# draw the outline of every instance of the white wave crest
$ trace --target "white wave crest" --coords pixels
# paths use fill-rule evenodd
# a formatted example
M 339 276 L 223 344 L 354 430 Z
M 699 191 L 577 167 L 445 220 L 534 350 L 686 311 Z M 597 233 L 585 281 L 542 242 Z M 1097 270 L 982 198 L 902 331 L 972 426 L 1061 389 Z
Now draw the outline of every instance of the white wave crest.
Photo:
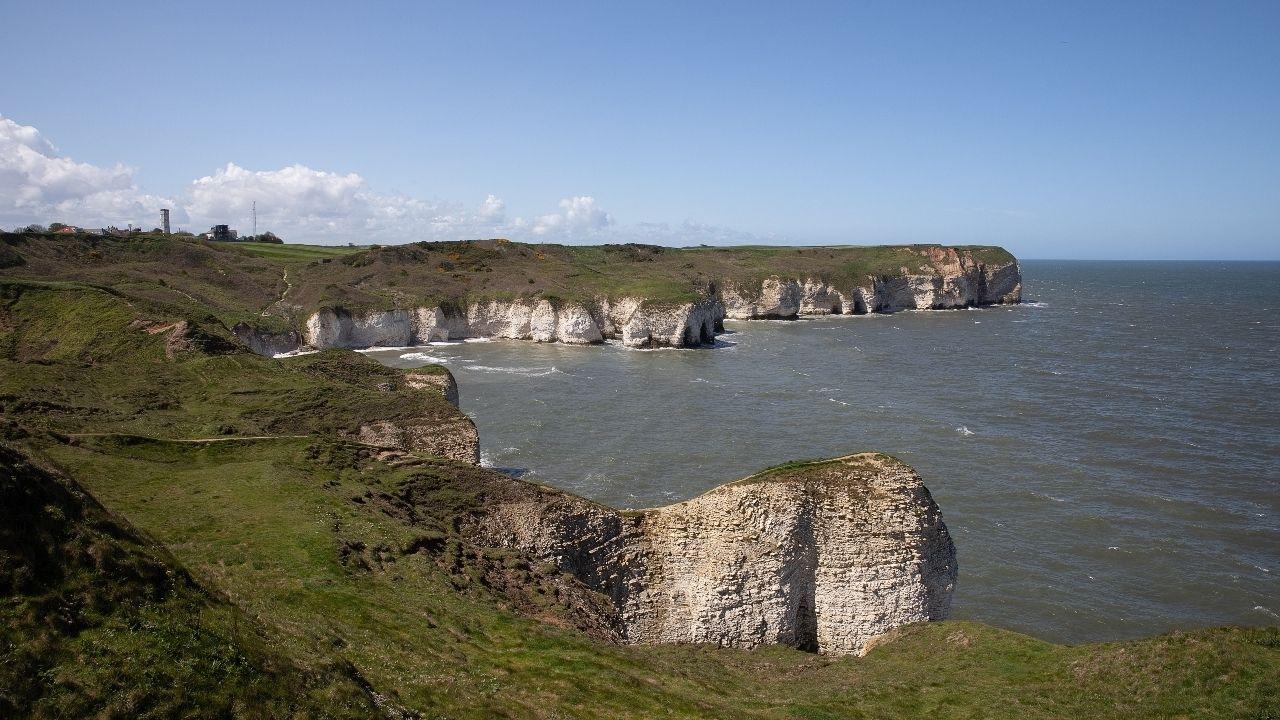
M 320 352 L 319 350 L 311 349 L 300 349 L 272 355 L 272 359 L 282 359 L 312 354 Z
M 446 363 L 451 359 L 445 357 L 437 356 L 421 352 L 404 353 L 399 356 L 401 359 L 431 363 Z
M 954 429 L 959 434 L 963 436 L 971 436 L 976 434 L 975 432 L 970 430 L 967 426 L 961 426 Z
M 556 373 L 564 374 L 555 367 L 499 367 L 479 365 L 471 365 L 467 369 L 481 372 L 492 373 L 501 373 L 518 375 L 528 377 L 537 377 L 549 375 Z

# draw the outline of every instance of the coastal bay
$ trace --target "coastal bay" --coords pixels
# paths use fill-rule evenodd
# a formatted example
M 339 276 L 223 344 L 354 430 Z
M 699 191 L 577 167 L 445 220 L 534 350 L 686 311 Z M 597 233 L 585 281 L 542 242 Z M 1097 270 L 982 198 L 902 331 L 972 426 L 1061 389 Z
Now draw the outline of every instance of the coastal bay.
M 817 318 L 795 321 L 731 321 L 711 349 L 642 351 L 506 341 L 460 343 L 368 352 L 369 356 L 399 368 L 443 361 L 463 384 L 462 408 L 477 421 L 484 462 L 619 507 L 649 507 L 683 500 L 785 457 L 819 457 L 874 448 L 901 458 L 920 471 L 942 507 L 955 539 L 962 568 L 952 615 L 994 623 L 1062 642 L 1109 640 L 1219 623 L 1275 623 L 1280 593 L 1280 510 L 1275 489 L 1280 481 L 1280 392 L 1274 372 L 1279 338 L 1280 265 L 1239 263 L 1104 263 L 1023 261 L 1027 303 L 986 309 Z M 1231 288 L 1207 303 L 1196 290 L 1205 284 Z

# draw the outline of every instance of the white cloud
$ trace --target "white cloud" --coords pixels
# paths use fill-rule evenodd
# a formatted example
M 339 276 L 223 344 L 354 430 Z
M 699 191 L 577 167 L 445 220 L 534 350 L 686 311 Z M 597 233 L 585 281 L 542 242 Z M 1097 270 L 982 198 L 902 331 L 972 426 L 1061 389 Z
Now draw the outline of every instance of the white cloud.
M 135 183 L 133 169 L 121 164 L 106 168 L 78 162 L 60 155 L 55 146 L 34 127 L 21 125 L 0 115 L 0 226 L 58 221 L 80 224 L 97 224 L 158 223 L 159 208 L 174 205 L 170 200 L 140 192 Z
M 436 224 L 441 216 L 447 216 L 452 209 L 400 196 L 383 196 L 370 192 L 363 178 L 355 173 L 343 174 L 314 170 L 303 165 L 293 165 L 278 170 L 254 171 L 230 163 L 212 174 L 193 181 L 186 191 L 186 206 L 190 215 L 199 226 L 227 223 L 246 231 L 256 201 L 260 230 L 270 230 L 288 239 L 304 240 L 373 238 L 390 242 L 406 231 Z
M 139 224 L 149 227 L 157 223 L 160 207 L 171 207 L 173 224 L 196 230 L 225 222 L 245 233 L 251 232 L 251 209 L 256 200 L 259 232 L 269 230 L 292 242 L 342 243 L 347 242 L 390 244 L 423 240 L 449 240 L 492 237 L 563 242 L 637 242 L 682 244 L 747 242 L 756 238 L 730 230 L 688 222 L 674 226 L 663 223 L 621 225 L 588 194 L 561 199 L 556 212 L 508 221 L 505 201 L 491 193 L 477 205 L 374 192 L 359 174 L 328 172 L 297 164 L 274 170 L 250 170 L 232 163 L 192 182 L 173 199 L 149 194 L 137 188 L 133 169 L 122 164 L 104 168 L 61 156 L 55 146 L 37 130 L 0 116 L 0 227 L 59 221 L 88 226 Z
M 489 194 L 484 202 L 482 203 L 478 213 L 481 218 L 495 222 L 502 222 L 505 218 L 505 202 L 501 199 L 491 194 Z
M 260 231 L 269 229 L 288 240 L 381 242 L 386 243 L 492 237 L 563 239 L 596 238 L 613 225 L 613 218 L 589 196 L 569 197 L 559 202 L 560 212 L 539 216 L 530 222 L 520 218 L 506 223 L 506 201 L 490 193 L 474 210 L 455 202 L 427 201 L 403 195 L 385 195 L 370 190 L 362 176 L 352 173 L 343 175 L 296 165 L 272 171 L 251 171 L 232 163 L 210 175 L 196 180 L 188 187 L 186 209 L 199 225 L 227 223 L 246 228 L 254 200 L 257 204 Z
M 529 226 L 532 233 L 537 236 L 562 235 L 571 237 L 592 236 L 599 234 L 613 225 L 613 219 L 611 215 L 598 207 L 594 198 L 590 196 L 576 196 L 560 200 L 559 206 L 562 212 L 537 216 Z

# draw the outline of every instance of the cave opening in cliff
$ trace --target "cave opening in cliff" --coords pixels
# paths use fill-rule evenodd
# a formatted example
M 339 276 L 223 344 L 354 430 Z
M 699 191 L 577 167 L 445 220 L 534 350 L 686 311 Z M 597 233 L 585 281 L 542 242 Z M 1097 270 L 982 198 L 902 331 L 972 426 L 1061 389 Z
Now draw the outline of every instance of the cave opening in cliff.
M 797 609 L 795 639 L 797 649 L 807 652 L 815 653 L 819 651 L 817 632 L 817 620 L 814 599 L 812 594 L 806 593 L 800 599 Z

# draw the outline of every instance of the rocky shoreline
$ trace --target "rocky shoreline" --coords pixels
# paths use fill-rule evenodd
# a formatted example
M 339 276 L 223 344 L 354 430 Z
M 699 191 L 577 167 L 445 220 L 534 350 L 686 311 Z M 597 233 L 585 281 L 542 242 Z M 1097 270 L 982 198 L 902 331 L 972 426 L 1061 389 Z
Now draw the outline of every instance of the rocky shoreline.
M 590 345 L 612 339 L 629 348 L 694 347 L 709 344 L 724 329 L 723 320 L 782 319 L 835 314 L 891 313 L 906 310 L 967 308 L 1021 302 L 1021 275 L 1016 261 L 993 265 L 979 263 L 951 248 L 939 248 L 931 261 L 935 271 L 866 278 L 866 284 L 844 287 L 813 277 L 768 276 L 757 284 L 730 282 L 710 283 L 702 296 L 688 303 L 659 302 L 640 297 L 600 298 L 583 302 L 534 297 L 509 300 L 479 300 L 464 304 L 384 310 L 353 310 L 338 306 L 323 308 L 308 315 L 300 331 L 264 332 L 244 322 L 235 331 L 258 354 L 275 355 L 307 349 L 397 347 L 474 338 L 494 338 Z

